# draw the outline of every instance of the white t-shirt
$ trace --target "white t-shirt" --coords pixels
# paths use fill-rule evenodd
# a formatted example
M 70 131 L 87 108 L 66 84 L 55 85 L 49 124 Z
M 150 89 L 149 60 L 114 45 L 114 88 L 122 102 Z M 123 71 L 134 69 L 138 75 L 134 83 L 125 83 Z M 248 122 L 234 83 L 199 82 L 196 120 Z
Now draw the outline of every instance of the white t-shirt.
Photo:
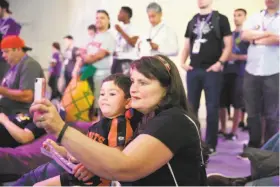
M 87 54 L 91 54 L 92 55 L 96 54 L 100 49 L 103 49 L 109 52 L 109 55 L 98 61 L 92 64 L 99 70 L 106 69 L 110 69 L 111 67 L 112 61 L 112 57 L 113 53 L 115 50 L 115 46 L 116 44 L 115 39 L 110 31 L 105 31 L 107 32 L 97 33 L 95 36 L 88 44 L 86 48 L 87 50 Z
M 138 50 L 139 57 L 146 56 L 151 56 L 155 55 L 160 54 L 168 56 L 176 56 L 178 53 L 178 49 L 179 51 L 178 45 L 177 36 L 175 32 L 168 26 L 164 23 L 162 22 L 158 24 L 158 25 L 150 27 L 150 29 L 142 35 L 141 36 L 137 42 L 136 47 L 140 46 L 139 47 L 139 52 Z M 152 50 L 150 45 L 147 39 L 151 39 L 151 41 L 159 46 L 158 50 Z
M 116 31 L 116 50 L 117 56 L 114 58 L 119 59 L 130 59 L 132 60 L 137 59 L 136 49 L 132 46 L 124 39 L 120 33 Z M 139 36 L 139 35 L 136 30 L 131 24 L 132 23 L 126 24 L 122 24 L 121 22 L 120 26 L 126 34 L 130 37 Z

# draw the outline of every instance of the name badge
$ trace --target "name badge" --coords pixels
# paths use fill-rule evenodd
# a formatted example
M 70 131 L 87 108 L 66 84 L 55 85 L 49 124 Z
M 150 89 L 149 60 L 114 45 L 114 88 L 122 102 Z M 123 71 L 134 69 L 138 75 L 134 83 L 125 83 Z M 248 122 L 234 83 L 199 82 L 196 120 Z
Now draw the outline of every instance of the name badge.
M 198 54 L 200 52 L 201 42 L 199 40 L 195 40 L 194 43 L 192 51 L 193 54 Z

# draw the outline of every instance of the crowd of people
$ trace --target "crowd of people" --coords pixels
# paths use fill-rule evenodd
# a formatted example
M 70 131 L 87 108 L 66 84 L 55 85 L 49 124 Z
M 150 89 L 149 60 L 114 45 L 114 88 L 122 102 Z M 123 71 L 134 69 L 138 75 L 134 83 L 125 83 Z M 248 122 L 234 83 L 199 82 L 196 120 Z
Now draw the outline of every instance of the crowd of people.
M 21 27 L 11 16 L 8 1 L 0 0 L 0 22 L 1 44 L 0 75 L 1 82 L 0 91 L 0 147 L 15 147 L 32 142 L 45 134 L 52 134 L 57 140 L 47 139 L 42 146 L 47 150 L 53 148 L 64 158 L 76 164 L 73 173 L 68 173 L 53 160 L 21 176 L 13 185 L 18 186 L 30 185 L 43 186 L 94 186 L 115 184 L 144 186 L 165 185 L 173 186 L 228 185 L 243 185 L 257 179 L 278 176 L 280 172 L 260 176 L 231 179 L 221 175 L 210 175 L 207 181 L 206 168 L 208 157 L 215 154 L 219 135 L 230 142 L 238 139 L 238 125 L 249 131 L 249 141 L 239 157 L 250 157 L 249 151 L 267 151 L 272 154 L 279 153 L 278 141 L 279 137 L 279 33 L 280 29 L 279 0 L 264 0 L 267 8 L 247 18 L 247 11 L 243 8 L 236 9 L 233 14 L 235 29 L 231 30 L 228 18 L 212 8 L 213 0 L 197 0 L 200 11 L 187 24 L 184 37 L 185 41 L 181 56 L 180 65 L 186 72 L 187 96 L 177 67 L 169 57 L 177 56 L 179 51 L 177 34 L 162 19 L 163 11 L 159 3 L 152 2 L 145 8 L 151 25 L 144 35 L 139 35 L 130 20 L 133 16 L 133 10 L 127 6 L 121 7 L 118 16 L 119 25 L 110 26 L 110 14 L 105 10 L 97 10 L 95 23 L 88 26 L 88 43 L 83 46 L 76 46 L 72 35 L 64 36 L 64 52 L 58 41 L 52 42 L 52 54 L 46 78 L 40 64 L 27 54 L 31 48 L 25 45 L 25 41 L 19 36 Z M 88 128 L 87 135 L 77 130 L 66 121 L 62 102 L 65 91 L 73 79 L 78 81 L 85 72 L 94 96 L 92 108 L 92 125 Z M 52 92 L 49 97 L 34 101 L 34 84 L 36 79 L 45 77 Z M 206 122 L 206 138 L 200 137 L 199 110 L 202 90 L 205 94 L 207 115 Z M 227 109 L 234 107 L 231 131 L 227 131 Z M 261 185 L 271 185 L 269 179 Z M 244 120 L 247 113 L 247 124 Z M 274 164 L 279 167 L 279 162 Z

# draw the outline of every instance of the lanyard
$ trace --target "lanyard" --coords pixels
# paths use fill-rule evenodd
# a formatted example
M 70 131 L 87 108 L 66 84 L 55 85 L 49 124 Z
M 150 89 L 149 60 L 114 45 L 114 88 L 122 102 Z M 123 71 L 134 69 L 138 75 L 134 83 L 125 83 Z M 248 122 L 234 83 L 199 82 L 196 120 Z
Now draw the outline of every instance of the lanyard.
M 149 39 L 153 40 L 158 34 L 161 29 L 162 29 L 164 25 L 163 23 L 160 27 L 153 36 L 154 37 L 151 37 L 152 29 L 152 27 L 150 30 Z
M 267 25 L 266 23 L 266 27 L 264 23 L 265 21 L 264 20 L 267 13 L 266 11 L 265 11 L 262 21 L 262 27 L 263 31 L 266 31 L 269 25 L 278 17 L 279 13 L 278 12 L 274 14 L 273 18 L 271 20 L 270 18 L 270 23 L 269 21 Z
M 207 17 L 205 21 L 203 22 L 201 22 L 200 17 L 199 15 L 197 18 L 197 23 L 196 23 L 198 30 L 197 38 L 200 39 L 202 39 L 202 31 L 206 23 L 209 22 L 209 21 L 212 16 L 212 11 Z

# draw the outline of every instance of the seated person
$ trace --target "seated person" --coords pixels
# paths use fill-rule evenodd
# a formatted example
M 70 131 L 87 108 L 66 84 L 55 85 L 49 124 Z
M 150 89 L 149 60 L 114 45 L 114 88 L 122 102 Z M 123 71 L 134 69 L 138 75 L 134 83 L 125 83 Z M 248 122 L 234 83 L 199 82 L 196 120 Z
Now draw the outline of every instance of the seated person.
M 23 144 L 26 144 L 41 136 L 45 134 L 45 130 L 38 128 L 33 122 L 33 121 L 32 117 L 28 114 L 24 114 L 20 113 L 16 115 L 9 116 L 9 117 L 4 114 L 5 113 L 0 113 L 0 147 L 11 147 L 11 148 L 19 146 Z
M 251 162 L 251 173 L 252 175 L 245 177 L 230 178 L 218 173 L 208 174 L 208 185 L 211 186 L 269 186 L 279 186 L 279 132 L 276 134 L 265 143 L 261 149 L 247 147 L 244 151 L 244 155 L 248 156 Z
M 92 140 L 71 127 L 60 118 L 54 106 L 46 99 L 38 100 L 34 102 L 30 109 L 31 112 L 39 112 L 44 114 L 33 117 L 36 126 L 46 129 L 48 134 L 53 134 L 62 145 L 90 171 L 96 175 L 109 180 L 121 181 L 121 184 L 128 182 L 133 186 L 180 186 L 193 186 L 206 185 L 206 179 L 205 162 L 203 158 L 199 128 L 199 123 L 189 108 L 183 84 L 176 66 L 171 60 L 166 57 L 161 55 L 156 56 L 147 56 L 135 61 L 131 64 L 130 75 L 132 82 L 130 90 L 131 98 L 131 107 L 139 112 L 143 115 L 133 138 L 129 144 L 125 146 L 123 151 L 110 147 Z M 60 181 L 60 176 L 37 185 L 43 185 L 52 183 L 58 185 Z M 107 103 L 100 105 L 104 107 L 109 108 Z
M 0 111 L 8 115 L 14 115 L 18 113 L 28 113 L 30 106 L 33 101 L 35 79 L 44 77 L 43 71 L 39 63 L 25 53 L 27 51 L 32 49 L 25 46 L 25 42 L 20 37 L 16 36 L 6 36 L 1 42 L 1 49 L 3 54 L 3 58 L 9 63 L 10 67 L 9 71 L 5 75 L 0 85 Z
M 89 128 L 88 137 L 99 142 L 115 148 L 122 149 L 132 137 L 133 132 L 133 128 L 128 120 L 130 117 L 128 112 L 124 115 L 129 106 L 130 97 L 129 90 L 131 83 L 130 78 L 120 74 L 116 74 L 108 77 L 104 80 L 100 92 L 99 103 L 103 117 L 101 120 Z M 71 185 L 85 185 L 85 181 L 89 182 L 90 185 L 109 185 L 110 181 L 101 179 L 90 172 L 81 163 L 76 166 L 76 173 L 72 175 L 62 172 L 61 168 L 54 163 L 50 162 L 47 167 L 40 167 L 37 169 L 26 174 L 15 183 L 15 186 L 30 185 L 34 184 L 37 178 L 43 179 L 41 176 L 43 173 L 46 177 L 55 177 L 47 180 L 37 184 L 40 185 L 48 185 L 49 182 L 64 186 Z M 75 162 L 77 162 L 67 151 L 64 147 L 60 146 L 51 140 L 46 140 L 64 157 L 70 159 Z M 62 173 L 56 177 L 50 175 L 55 174 Z M 49 149 L 45 142 L 44 148 Z M 82 173 L 87 175 L 81 175 Z

